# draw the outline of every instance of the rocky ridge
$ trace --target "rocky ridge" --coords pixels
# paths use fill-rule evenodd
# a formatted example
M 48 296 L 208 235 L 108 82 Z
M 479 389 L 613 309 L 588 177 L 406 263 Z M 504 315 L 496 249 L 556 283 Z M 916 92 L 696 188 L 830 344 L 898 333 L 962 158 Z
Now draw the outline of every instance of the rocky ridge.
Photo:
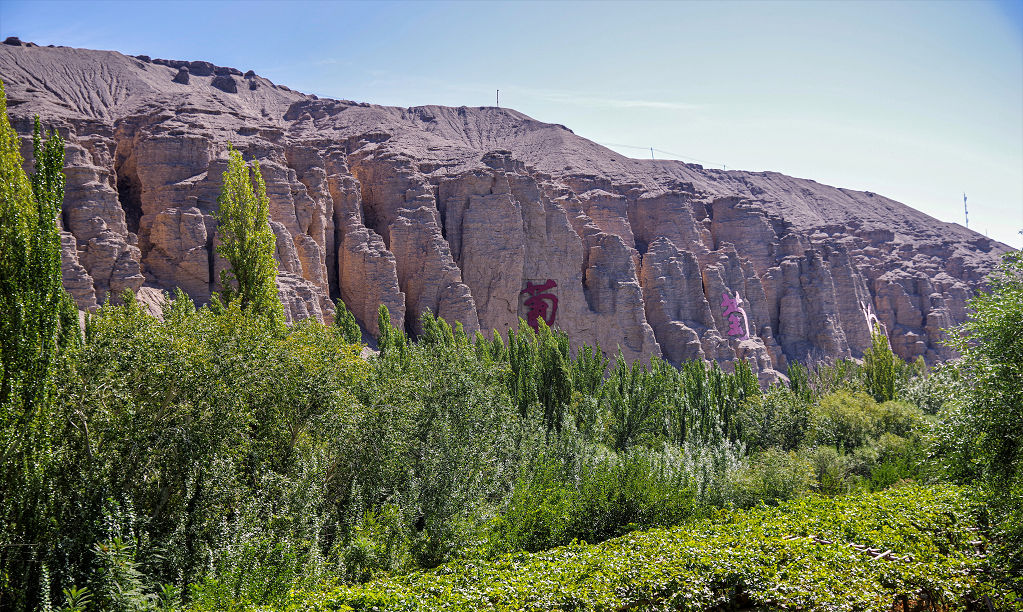
M 278 282 L 289 319 L 332 320 L 335 299 L 343 301 L 370 335 L 375 335 L 378 304 L 388 305 L 395 323 L 415 333 L 420 313 L 429 310 L 473 332 L 505 331 L 527 314 L 528 283 L 555 282 L 545 302 L 556 325 L 568 331 L 573 341 L 620 349 L 630 359 L 659 355 L 674 363 L 698 357 L 726 364 L 746 358 L 765 381 L 774 380 L 790 361 L 859 357 L 870 342 L 869 317 L 876 314 L 900 357 L 935 361 L 949 356 L 941 330 L 965 319 L 966 300 L 1007 247 L 955 224 L 944 223 L 878 194 L 836 188 L 779 174 L 713 170 L 679 162 L 628 159 L 557 126 L 503 108 L 387 107 L 301 94 L 254 74 L 211 64 L 127 56 L 116 52 L 37 46 L 10 39 L 0 47 L 0 76 L 5 84 L 10 115 L 30 154 L 31 117 L 36 114 L 66 137 L 67 188 L 62 220 L 64 282 L 84 311 L 127 289 L 149 295 L 179 286 L 201 303 L 220 287 L 214 212 L 229 141 L 249 158 L 259 159 L 268 188 L 280 273 Z M 745 315 L 741 332 L 725 315 L 736 296 Z

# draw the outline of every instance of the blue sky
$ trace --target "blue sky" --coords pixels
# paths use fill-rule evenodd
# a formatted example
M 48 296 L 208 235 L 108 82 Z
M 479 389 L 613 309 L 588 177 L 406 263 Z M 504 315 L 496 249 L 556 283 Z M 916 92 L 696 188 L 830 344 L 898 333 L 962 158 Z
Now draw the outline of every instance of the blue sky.
M 659 157 L 685 158 L 732 169 L 772 170 L 833 185 L 882 193 L 946 221 L 963 222 L 963 192 L 969 196 L 970 227 L 1021 249 L 1023 243 L 1023 107 L 1023 2 L 647 2 L 454 2 L 450 3 L 402 2 L 76 2 L 3 0 L 0 4 L 0 33 L 39 43 L 104 49 L 176 59 L 200 59 L 255 72 L 300 91 L 389 105 L 492 105 L 498 88 L 502 103 L 544 121 L 565 124 L 579 134 L 631 156 L 646 157 L 653 146 Z

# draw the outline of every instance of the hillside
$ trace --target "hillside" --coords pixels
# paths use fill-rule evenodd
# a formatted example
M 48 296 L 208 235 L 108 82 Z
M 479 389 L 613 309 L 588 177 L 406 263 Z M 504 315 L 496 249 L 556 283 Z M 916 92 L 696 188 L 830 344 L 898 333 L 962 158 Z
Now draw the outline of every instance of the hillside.
M 621 348 L 627 359 L 659 355 L 676 364 L 689 359 L 748 360 L 763 381 L 773 380 L 791 361 L 859 357 L 869 345 L 872 315 L 884 325 L 897 355 L 934 361 L 950 356 L 941 330 L 964 320 L 966 300 L 1007 247 L 957 225 L 945 223 L 877 194 L 836 188 L 775 173 L 709 170 L 689 163 L 627 159 L 558 125 L 542 123 L 513 110 L 493 107 L 387 107 L 301 94 L 249 72 L 209 64 L 125 56 L 116 52 L 30 45 L 10 40 L 0 47 L 0 70 L 16 130 L 28 137 L 34 113 L 67 136 L 67 187 L 63 219 L 64 281 L 83 311 L 126 289 L 148 293 L 180 287 L 201 303 L 217 290 L 222 261 L 215 253 L 215 210 L 229 142 L 261 163 L 270 194 L 282 296 L 289 318 L 332 318 L 333 300 L 342 299 L 368 333 L 376 335 L 376 307 L 386 303 L 394 319 L 415 333 L 421 312 L 429 310 L 469 331 L 505 331 L 531 312 L 525 301 L 546 286 L 532 312 L 567 330 L 573 342 Z M 736 300 L 746 318 L 729 320 L 728 300 Z

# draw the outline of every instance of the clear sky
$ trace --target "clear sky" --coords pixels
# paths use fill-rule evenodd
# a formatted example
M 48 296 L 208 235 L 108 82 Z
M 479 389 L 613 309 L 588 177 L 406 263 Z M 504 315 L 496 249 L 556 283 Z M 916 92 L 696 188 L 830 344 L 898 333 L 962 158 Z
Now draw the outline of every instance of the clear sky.
M 499 88 L 502 103 L 543 121 L 565 124 L 575 132 L 630 156 L 674 157 L 730 169 L 772 170 L 837 186 L 872 191 L 889 196 L 946 221 L 963 222 L 963 192 L 969 197 L 970 227 L 1020 249 L 1023 243 L 1023 116 L 1023 2 L 883 2 L 879 1 L 578 3 L 574 2 L 156 2 L 77 2 L 1 0 L 0 34 L 38 43 L 103 49 L 175 59 L 199 59 L 256 73 L 303 92 L 389 105 L 493 105 Z

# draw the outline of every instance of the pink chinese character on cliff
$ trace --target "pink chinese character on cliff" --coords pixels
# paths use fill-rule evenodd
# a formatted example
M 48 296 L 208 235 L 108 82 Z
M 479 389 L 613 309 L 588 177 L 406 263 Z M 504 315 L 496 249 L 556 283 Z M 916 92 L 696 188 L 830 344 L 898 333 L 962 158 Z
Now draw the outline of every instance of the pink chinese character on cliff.
M 745 340 L 750 338 L 748 318 L 745 311 L 741 306 L 742 302 L 741 297 L 737 292 L 734 299 L 729 297 L 728 292 L 723 292 L 721 307 L 725 309 L 721 315 L 729 321 L 729 328 L 727 334 L 730 336 L 740 336 L 738 340 Z
M 543 293 L 558 286 L 553 279 L 548 279 L 542 284 L 535 284 L 531 281 L 527 281 L 526 288 L 519 293 L 530 296 L 523 302 L 528 310 L 526 318 L 527 322 L 534 330 L 538 330 L 538 320 L 543 319 L 547 326 L 552 326 L 555 320 L 558 304 L 558 299 L 553 293 Z

